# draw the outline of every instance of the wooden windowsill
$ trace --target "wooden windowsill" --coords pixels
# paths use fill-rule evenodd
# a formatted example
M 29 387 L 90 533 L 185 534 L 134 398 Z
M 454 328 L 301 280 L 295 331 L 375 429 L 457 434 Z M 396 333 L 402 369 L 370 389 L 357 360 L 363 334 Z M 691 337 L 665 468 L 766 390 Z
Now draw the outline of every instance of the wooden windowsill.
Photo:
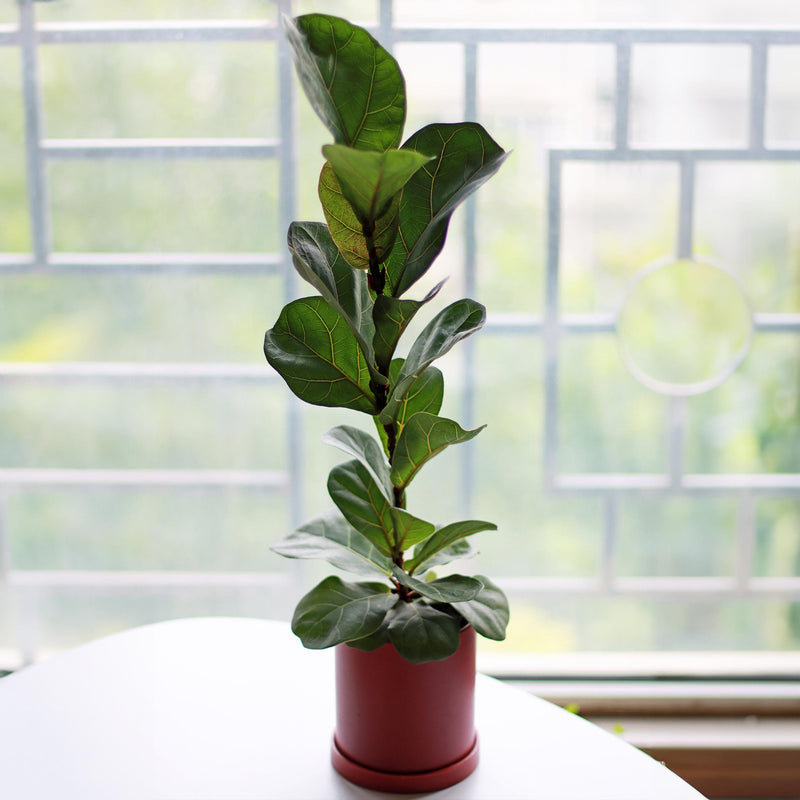
M 764 718 L 754 717 L 656 718 L 615 716 L 590 718 L 592 722 L 617 735 L 661 762 L 709 798 L 800 798 L 800 717 Z

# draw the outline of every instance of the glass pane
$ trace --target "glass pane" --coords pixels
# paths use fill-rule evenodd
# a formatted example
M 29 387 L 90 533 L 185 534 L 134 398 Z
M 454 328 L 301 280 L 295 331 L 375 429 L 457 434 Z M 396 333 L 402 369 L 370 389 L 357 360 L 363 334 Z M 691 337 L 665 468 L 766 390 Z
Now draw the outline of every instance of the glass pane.
M 146 380 L 118 380 L 114 381 L 84 382 L 5 381 L 0 389 L 0 418 L 15 420 L 15 424 L 0 427 L 0 463 L 3 467 L 107 469 L 261 469 L 282 470 L 286 452 L 285 428 L 271 424 L 283 414 L 286 401 L 280 386 L 260 387 L 255 383 L 202 381 L 156 384 Z
M 632 472 L 637 473 L 663 473 L 666 468 L 666 400 L 637 382 L 627 371 L 612 337 L 589 337 L 566 339 L 560 355 L 558 414 L 558 461 L 560 471 L 582 473 Z
M 261 138 L 278 136 L 276 46 L 273 42 L 157 43 L 50 45 L 40 49 L 40 66 L 43 104 L 47 135 L 51 138 L 182 138 Z M 263 76 L 262 80 L 252 81 L 253 74 Z
M 784 46 L 775 46 L 769 49 L 768 61 L 767 113 L 765 134 L 768 146 L 779 147 L 796 147 L 800 139 L 800 88 L 797 84 L 796 76 L 800 67 L 800 47 Z
M 277 319 L 284 295 L 280 277 L 241 273 L 229 276 L 209 274 L 139 274 L 119 269 L 86 274 L 3 275 L 0 296 L 0 361 L 45 362 L 70 361 L 195 362 L 241 362 L 263 367 L 265 374 L 271 374 L 261 350 L 264 333 Z
M 755 310 L 765 312 L 800 312 L 800 238 L 797 233 L 797 220 L 800 215 L 800 165 L 793 163 L 737 163 L 702 164 L 697 170 L 695 233 L 698 251 L 730 269 L 741 281 Z
M 464 20 L 479 26 L 490 26 L 505 23 L 523 25 L 569 25 L 578 26 L 605 25 L 634 26 L 638 25 L 655 26 L 675 25 L 686 26 L 797 25 L 800 21 L 800 11 L 795 4 L 781 0 L 757 3 L 743 2 L 733 3 L 728 0 L 673 0 L 668 3 L 659 2 L 643 3 L 636 0 L 584 0 L 566 3 L 562 0 L 494 0 L 490 3 L 480 0 L 438 0 L 434 3 L 429 0 L 404 0 L 396 4 L 395 20 L 397 24 L 432 23 L 451 25 L 464 24 Z
M 635 45 L 632 54 L 632 69 L 630 126 L 631 138 L 636 146 L 743 147 L 747 144 L 748 112 L 749 50 L 742 46 L 671 45 Z
M 406 82 L 406 93 L 408 108 L 404 139 L 426 125 L 436 122 L 454 123 L 464 120 L 464 64 L 463 47 L 456 45 L 401 43 L 395 47 L 394 54 L 400 65 Z M 436 74 L 436 81 L 431 81 L 431 74 Z
M 736 500 L 728 498 L 663 498 L 623 498 L 619 513 L 619 574 L 623 576 L 732 576 L 735 570 Z
M 52 2 L 36 4 L 37 18 L 44 22 L 61 22 L 101 20 L 160 19 L 178 20 L 182 19 L 275 18 L 276 3 L 259 0 L 203 0 L 202 4 L 193 0 L 170 0 L 169 4 L 157 0 L 141 0 L 134 4 L 121 0 L 74 0 L 68 3 Z
M 713 391 L 690 398 L 688 404 L 686 467 L 689 472 L 708 473 L 795 473 L 800 472 L 800 343 L 797 336 L 773 334 L 756 334 L 750 355 L 735 374 Z
M 178 618 L 212 616 L 250 616 L 260 618 L 286 618 L 292 614 L 285 587 L 257 586 L 188 589 L 184 588 L 134 587 L 92 587 L 91 592 L 84 589 L 58 589 L 42 590 L 34 596 L 38 624 L 36 630 L 30 632 L 29 640 L 32 647 L 44 645 L 44 656 L 58 650 L 75 646 L 96 638 L 141 625 Z M 28 607 L 19 602 L 21 620 L 29 620 Z
M 570 162 L 563 166 L 560 271 L 562 306 L 565 313 L 615 311 L 621 302 L 628 283 L 640 269 L 673 253 L 677 234 L 678 170 L 673 164 L 588 164 Z
M 23 100 L 22 93 L 20 58 L 16 48 L 0 48 L 0 220 L 0 251 L 14 253 L 30 251 L 31 245 L 25 165 L 26 161 Z
M 55 162 L 50 168 L 54 250 L 64 252 L 138 252 L 159 251 L 176 252 L 260 252 L 276 250 L 283 237 L 278 235 L 277 165 L 267 162 L 103 160 L 95 163 Z
M 800 573 L 800 501 L 792 498 L 762 498 L 757 505 L 757 535 L 755 545 L 753 574 L 760 577 L 790 577 Z
M 547 147 L 609 146 L 612 139 L 613 50 L 606 46 L 582 45 L 481 44 L 478 53 L 478 117 L 504 149 L 512 151 L 498 178 L 487 183 L 476 196 L 480 214 L 477 229 L 480 298 L 495 312 L 540 313 L 543 301 L 546 219 Z M 525 90 L 520 93 L 518 83 L 508 78 L 513 74 L 525 75 Z
M 186 489 L 168 492 L 149 489 L 28 490 L 12 493 L 8 503 L 8 521 L 14 532 L 11 538 L 11 560 L 17 570 L 229 571 L 261 571 L 288 573 L 291 564 L 270 551 L 269 547 L 287 528 L 286 499 L 274 490 L 210 489 Z
M 674 598 L 650 599 L 637 596 L 604 597 L 600 596 L 572 597 L 560 594 L 557 602 L 547 598 L 535 600 L 512 594 L 511 602 L 515 612 L 510 621 L 507 640 L 500 643 L 480 640 L 481 650 L 502 652 L 647 651 L 687 651 L 794 650 L 800 642 L 800 603 L 766 598 L 729 599 L 689 597 L 678 602 Z M 764 625 L 765 619 L 774 620 L 774 625 Z

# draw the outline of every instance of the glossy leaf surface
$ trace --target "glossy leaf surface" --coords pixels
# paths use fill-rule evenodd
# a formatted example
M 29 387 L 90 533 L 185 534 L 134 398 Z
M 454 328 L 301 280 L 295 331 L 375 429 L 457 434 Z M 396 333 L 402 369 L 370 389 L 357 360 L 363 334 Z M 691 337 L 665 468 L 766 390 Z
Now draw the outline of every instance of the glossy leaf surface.
M 387 575 L 391 573 L 391 560 L 383 554 L 365 537 L 357 531 L 337 512 L 329 511 L 311 520 L 283 538 L 270 548 L 275 552 L 288 558 L 320 558 L 341 569 L 361 575 L 370 575 L 374 577 L 376 573 Z
M 348 425 L 342 425 L 333 428 L 323 435 L 322 439 L 324 443 L 331 444 L 344 452 L 357 458 L 364 464 L 378 484 L 382 486 L 388 499 L 393 501 L 393 492 L 389 477 L 389 466 L 379 443 L 371 436 L 362 430 Z
M 338 312 L 322 296 L 297 299 L 284 307 L 274 327 L 265 334 L 264 351 L 269 364 L 283 377 L 289 387 L 300 399 L 315 405 L 345 407 L 371 414 L 376 413 L 374 396 L 370 388 L 370 372 L 364 355 L 352 331 Z
M 483 583 L 483 588 L 475 598 L 465 602 L 453 602 L 453 606 L 479 634 L 487 638 L 500 641 L 505 639 L 509 616 L 509 609 L 507 597 L 499 587 L 484 575 L 475 576 Z
M 451 575 L 429 581 L 416 579 L 395 565 L 392 570 L 393 577 L 403 585 L 437 602 L 446 603 L 452 603 L 471 600 L 477 597 L 483 587 L 483 583 L 475 578 L 459 575 Z
M 373 361 L 372 342 L 374 337 L 373 306 L 364 274 L 353 270 L 340 253 L 325 224 L 314 222 L 293 222 L 289 227 L 287 242 L 292 255 L 293 264 L 299 275 L 317 289 L 329 304 L 340 313 L 352 330 L 369 364 Z
M 389 641 L 388 630 L 388 625 L 382 623 L 381 626 L 371 635 L 358 639 L 347 642 L 347 646 L 366 652 L 373 652 L 385 644 Z M 391 610 L 387 613 L 391 614 Z
M 397 299 L 386 295 L 379 295 L 375 301 L 373 311 L 373 321 L 375 333 L 373 343 L 373 347 L 376 361 L 381 371 L 386 372 L 390 367 L 395 350 L 399 340 L 411 320 L 422 306 L 429 302 L 438 294 L 445 281 L 441 281 L 421 301 Z
M 313 108 L 338 143 L 369 150 L 385 150 L 399 145 L 405 120 L 406 107 L 404 79 L 394 58 L 365 30 L 337 17 L 319 14 L 310 14 L 284 21 L 286 35 L 300 82 Z
M 431 573 L 427 571 L 436 566 L 449 563 L 456 560 L 475 557 L 478 553 L 478 549 L 468 540 L 462 539 L 439 551 L 425 561 L 422 570 L 425 574 L 426 581 Z M 411 562 L 409 561 L 406 566 Z
M 389 401 L 381 416 L 381 421 L 385 423 L 395 420 L 400 405 L 410 386 L 433 361 L 447 353 L 458 342 L 480 329 L 485 322 L 486 312 L 482 305 L 470 299 L 462 299 L 448 306 L 432 319 L 419 335 L 412 346 L 400 370 Z
M 393 507 L 390 511 L 392 517 L 394 529 L 394 539 L 400 549 L 407 549 L 420 542 L 424 541 L 434 533 L 435 525 L 414 516 L 404 509 Z
M 417 571 L 421 565 L 434 566 L 433 560 L 436 555 L 455 545 L 460 540 L 479 532 L 493 530 L 497 530 L 497 526 L 493 523 L 479 520 L 466 520 L 449 524 L 438 529 L 428 540 L 415 550 L 415 556 L 406 562 L 406 569 L 412 573 Z M 456 555 L 456 557 L 465 557 L 467 553 Z M 435 563 L 448 563 L 441 560 Z
M 430 157 L 412 150 L 391 149 L 384 151 L 363 150 L 341 145 L 324 145 L 321 151 L 331 166 L 338 180 L 342 193 L 349 203 L 361 224 L 371 224 L 378 218 L 384 215 L 392 201 L 411 177 Z
M 447 658 L 457 650 L 460 639 L 460 627 L 457 619 L 422 602 L 398 602 L 387 616 L 389 636 L 391 642 L 404 658 L 413 663 L 419 663 Z
M 413 415 L 405 424 L 397 441 L 390 478 L 394 486 L 403 489 L 407 487 L 425 463 L 452 444 L 465 442 L 475 437 L 485 426 L 470 430 L 465 430 L 455 421 L 424 412 L 420 412 Z
M 321 171 L 318 188 L 319 197 L 332 238 L 347 263 L 359 270 L 367 270 L 369 266 L 369 248 L 361 223 L 343 192 L 336 176 L 330 164 L 326 162 Z M 395 242 L 398 231 L 400 196 L 396 195 L 383 214 L 374 221 L 373 242 L 378 264 L 382 263 L 389 255 Z
M 442 405 L 444 392 L 444 382 L 443 375 L 437 367 L 429 366 L 418 378 L 409 384 L 402 395 L 394 398 L 387 407 L 388 412 L 375 419 L 376 428 L 385 450 L 389 447 L 383 420 L 393 421 L 398 437 L 407 419 L 419 412 L 438 413 Z M 394 387 L 404 359 L 393 359 L 390 369 L 390 384 Z
M 453 124 L 432 124 L 418 131 L 403 144 L 403 149 L 412 150 L 435 158 L 413 175 L 404 188 L 400 209 L 400 234 L 386 265 L 393 296 L 400 296 L 424 274 L 443 247 L 450 218 L 455 208 L 499 169 L 507 154 L 478 123 L 465 122 Z
M 322 581 L 302 598 L 296 607 L 291 624 L 292 630 L 302 641 L 306 648 L 321 649 L 354 639 L 360 639 L 374 633 L 382 623 L 387 611 L 396 603 L 396 596 L 391 593 L 388 585 L 376 583 L 346 583 L 336 576 L 330 576 Z
M 391 555 L 393 543 L 393 521 L 390 511 L 392 504 L 381 487 L 364 464 L 356 459 L 334 467 L 329 474 L 327 486 L 329 494 L 348 522 L 368 539 L 384 554 Z

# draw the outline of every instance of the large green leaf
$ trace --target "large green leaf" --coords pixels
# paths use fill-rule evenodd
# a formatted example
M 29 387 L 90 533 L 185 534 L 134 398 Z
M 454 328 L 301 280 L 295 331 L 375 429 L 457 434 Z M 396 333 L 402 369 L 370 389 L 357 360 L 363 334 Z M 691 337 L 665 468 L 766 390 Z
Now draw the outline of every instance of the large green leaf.
M 389 466 L 380 445 L 374 438 L 362 430 L 348 425 L 340 425 L 329 430 L 322 438 L 323 443 L 330 444 L 360 460 L 367 468 L 373 477 L 383 489 L 388 500 L 393 501 L 393 490 L 389 477 Z
M 326 162 L 321 170 L 318 188 L 319 197 L 332 238 L 347 263 L 359 270 L 368 270 L 370 263 L 370 249 L 362 225 L 342 191 L 340 184 L 330 164 Z M 397 236 L 400 204 L 400 196 L 396 195 L 382 216 L 375 220 L 372 235 L 372 243 L 377 263 L 380 264 L 389 256 Z
M 352 331 L 338 312 L 322 297 L 309 297 L 296 300 L 284 307 L 274 327 L 265 334 L 264 352 L 271 366 L 278 371 L 292 391 L 301 399 L 315 405 L 352 408 L 372 415 L 377 413 L 374 396 L 370 387 L 370 372 L 364 355 Z
M 325 225 L 317 222 L 292 222 L 289 228 L 287 242 L 292 255 L 293 263 L 298 274 L 316 288 L 329 304 L 341 314 L 352 330 L 365 356 L 368 366 L 375 361 L 372 346 L 375 330 L 372 318 L 373 308 L 365 275 L 352 269 L 341 254 Z M 374 367 L 371 371 L 373 381 L 383 382 Z
M 431 301 L 438 293 L 445 281 L 441 281 L 420 301 L 399 299 L 386 295 L 381 294 L 376 298 L 373 308 L 374 337 L 373 346 L 376 363 L 381 371 L 385 373 L 389 370 L 395 349 L 400 338 L 411 320 L 422 306 Z
M 274 544 L 270 549 L 279 554 L 291 558 L 321 558 L 341 569 L 361 575 L 390 574 L 392 565 L 390 559 L 378 551 L 370 541 L 357 531 L 338 512 L 328 511 L 306 523 Z
M 504 640 L 509 619 L 509 609 L 507 597 L 497 585 L 482 575 L 476 576 L 483 583 L 483 588 L 474 599 L 464 602 L 453 602 L 452 605 L 480 635 L 493 640 Z
M 392 571 L 393 576 L 399 583 L 436 602 L 451 603 L 471 600 L 478 596 L 483 586 L 482 580 L 460 575 L 451 575 L 431 581 L 420 580 L 411 576 L 402 569 L 394 565 Z
M 405 566 L 408 571 L 413 574 L 423 565 L 430 567 L 434 566 L 434 556 L 452 547 L 460 540 L 479 532 L 490 530 L 497 530 L 497 526 L 493 523 L 479 520 L 466 520 L 449 524 L 440 528 L 425 542 L 415 550 L 414 557 L 406 562 Z M 465 557 L 468 553 L 456 554 L 456 557 Z M 436 563 L 448 563 L 445 561 L 439 561 Z
M 411 386 L 418 377 L 433 361 L 447 353 L 455 344 L 480 329 L 485 322 L 486 312 L 484 306 L 470 299 L 462 299 L 451 304 L 437 314 L 418 336 L 411 348 L 399 372 L 387 406 L 381 413 L 380 418 L 384 424 L 396 420 L 400 404 Z
M 376 583 L 346 583 L 336 576 L 330 576 L 322 581 L 302 598 L 296 607 L 291 624 L 292 630 L 302 641 L 306 648 L 320 649 L 371 635 L 379 628 L 387 612 L 396 602 L 396 597 L 387 585 Z
M 435 158 L 415 173 L 404 188 L 400 208 L 400 234 L 385 266 L 394 297 L 399 296 L 424 274 L 443 247 L 450 218 L 455 208 L 499 169 L 507 154 L 477 123 L 466 122 L 454 124 L 434 124 L 421 129 L 410 138 L 402 147 Z
M 447 658 L 457 650 L 460 640 L 460 625 L 456 618 L 420 601 L 408 602 L 401 601 L 394 606 L 387 616 L 389 638 L 401 656 L 413 663 L 420 663 Z
M 409 384 L 402 395 L 395 397 L 389 408 L 394 415 L 393 423 L 397 437 L 401 432 L 406 420 L 411 418 L 415 413 L 424 412 L 436 414 L 441 408 L 444 391 L 444 380 L 443 375 L 437 367 L 429 366 L 417 379 Z M 392 422 L 392 413 L 374 419 L 377 431 L 386 452 L 388 453 L 388 437 L 382 419 Z M 404 359 L 393 359 L 390 369 L 390 385 L 394 386 Z
M 429 538 L 435 531 L 435 526 L 431 523 L 418 518 L 401 508 L 393 507 L 390 511 L 392 518 L 394 530 L 394 539 L 400 549 L 406 549 Z
M 388 624 L 384 621 L 376 631 L 368 636 L 355 640 L 348 641 L 346 645 L 366 652 L 371 652 L 378 649 L 389 641 L 388 632 Z M 391 608 L 387 615 L 391 614 Z
M 358 220 L 363 224 L 370 225 L 387 211 L 392 201 L 411 177 L 430 157 L 412 150 L 401 150 L 371 151 L 334 144 L 323 146 L 322 151 L 334 171 L 343 194 L 350 204 Z
M 405 424 L 397 441 L 390 475 L 393 486 L 404 490 L 410 483 L 425 463 L 452 444 L 465 442 L 475 437 L 485 426 L 470 430 L 465 430 L 455 421 L 424 412 L 420 412 L 413 415 Z
M 392 504 L 376 480 L 372 477 L 371 471 L 358 459 L 346 462 L 335 467 L 330 472 L 327 484 L 328 492 L 341 512 L 354 528 L 362 534 L 382 552 L 391 556 L 393 545 L 393 520 L 391 514 Z
M 426 573 L 434 567 L 439 565 L 446 564 L 459 559 L 471 558 L 477 555 L 479 551 L 472 542 L 466 539 L 461 539 L 439 551 L 425 561 L 422 572 Z M 411 560 L 406 562 L 406 568 L 410 569 Z
M 405 387 L 403 393 L 397 393 L 393 403 L 395 408 L 394 419 L 399 434 L 408 420 L 418 413 L 424 413 L 437 414 L 441 408 L 444 394 L 444 375 L 437 367 L 428 366 L 411 381 L 405 381 Z M 391 386 L 395 386 L 400 380 L 399 376 L 404 362 L 400 359 L 394 359 L 390 373 Z M 393 369 L 395 364 L 398 364 L 397 370 Z
M 382 151 L 399 145 L 405 120 L 406 107 L 404 79 L 394 58 L 367 32 L 343 19 L 321 14 L 311 14 L 284 21 L 284 27 L 300 82 L 314 110 L 332 134 L 336 142 L 363 149 Z

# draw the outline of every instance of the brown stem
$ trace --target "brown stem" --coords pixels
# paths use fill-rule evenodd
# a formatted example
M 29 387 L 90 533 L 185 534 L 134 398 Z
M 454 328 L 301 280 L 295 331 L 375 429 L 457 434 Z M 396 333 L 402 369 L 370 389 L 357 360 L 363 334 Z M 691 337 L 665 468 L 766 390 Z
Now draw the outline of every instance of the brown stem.
M 369 263 L 369 287 L 379 295 L 383 293 L 385 286 L 385 272 L 380 265 L 377 250 L 375 245 L 374 236 L 375 226 L 373 222 L 366 223 L 362 223 L 362 230 L 367 248 Z
M 404 601 L 409 602 L 415 595 L 416 597 L 416 592 L 408 587 L 404 586 L 400 582 L 393 578 L 393 581 L 399 598 Z

